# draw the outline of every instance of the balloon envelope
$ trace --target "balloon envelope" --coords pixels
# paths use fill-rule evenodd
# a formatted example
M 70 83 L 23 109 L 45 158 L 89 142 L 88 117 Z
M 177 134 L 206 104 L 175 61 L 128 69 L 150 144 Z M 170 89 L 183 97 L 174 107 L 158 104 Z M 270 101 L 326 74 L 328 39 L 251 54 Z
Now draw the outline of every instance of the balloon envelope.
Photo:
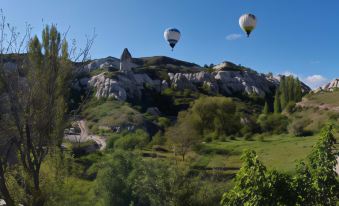
M 239 20 L 239 24 L 241 28 L 247 35 L 249 38 L 249 36 L 254 29 L 255 29 L 257 21 L 256 18 L 256 16 L 252 14 L 245 14 L 241 16 Z
M 165 30 L 164 35 L 165 40 L 168 42 L 172 49 L 173 49 L 179 40 L 180 40 L 181 34 L 179 30 L 175 28 L 169 28 Z

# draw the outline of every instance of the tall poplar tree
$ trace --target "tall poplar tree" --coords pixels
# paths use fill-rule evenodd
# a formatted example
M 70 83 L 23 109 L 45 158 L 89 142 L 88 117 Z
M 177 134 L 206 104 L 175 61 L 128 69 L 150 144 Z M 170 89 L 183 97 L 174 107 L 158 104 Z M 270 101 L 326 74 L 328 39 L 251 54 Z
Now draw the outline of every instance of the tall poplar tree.
M 277 88 L 274 100 L 274 113 L 276 114 L 281 112 L 281 105 L 279 93 L 279 91 Z
M 3 67 L 0 68 L 0 74 L 4 89 L 4 91 L 8 97 L 4 105 L 9 105 L 8 115 L 5 122 L 0 122 L 11 126 L 12 131 L 0 131 L 5 136 L 9 136 L 12 140 L 18 156 L 20 167 L 23 171 L 17 173 L 17 178 L 26 183 L 17 185 L 25 192 L 26 196 L 23 200 L 19 200 L 21 204 L 28 205 L 41 206 L 45 204 L 46 198 L 41 188 L 41 182 L 40 171 L 41 165 L 48 153 L 52 151 L 59 145 L 62 140 L 65 121 L 66 104 L 65 99 L 67 96 L 69 84 L 68 80 L 70 76 L 70 64 L 68 58 L 68 46 L 66 41 L 61 39 L 61 36 L 54 25 L 45 27 L 42 33 L 42 41 L 36 36 L 29 41 L 28 53 L 28 57 L 23 65 L 23 69 L 26 74 L 25 77 L 20 76 L 15 72 L 5 72 Z M 15 194 L 9 194 L 5 199 L 7 205 L 13 205 Z M 0 179 L 0 185 L 6 186 L 8 181 L 5 177 Z M 0 187 L 1 193 L 6 192 L 6 188 Z M 0 173 L 5 172 L 0 169 Z
M 263 114 L 269 114 L 270 112 L 269 106 L 266 100 L 265 103 L 263 111 Z

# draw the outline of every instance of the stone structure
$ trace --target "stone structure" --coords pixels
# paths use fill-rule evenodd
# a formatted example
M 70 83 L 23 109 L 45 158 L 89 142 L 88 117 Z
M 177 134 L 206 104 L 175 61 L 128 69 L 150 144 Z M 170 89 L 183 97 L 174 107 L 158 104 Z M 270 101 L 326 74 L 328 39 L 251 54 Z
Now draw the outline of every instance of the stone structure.
M 120 61 L 120 71 L 123 72 L 130 72 L 131 70 L 134 66 L 134 64 L 132 62 L 132 57 L 130 53 L 127 48 L 125 48 L 121 56 Z

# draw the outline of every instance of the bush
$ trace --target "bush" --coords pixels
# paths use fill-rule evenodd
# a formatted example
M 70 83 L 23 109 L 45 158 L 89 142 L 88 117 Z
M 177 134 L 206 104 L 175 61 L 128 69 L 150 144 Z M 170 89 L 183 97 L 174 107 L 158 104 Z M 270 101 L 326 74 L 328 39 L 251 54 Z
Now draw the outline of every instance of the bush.
M 292 101 L 293 102 L 290 102 L 286 105 L 285 110 L 287 113 L 291 114 L 295 112 L 296 112 L 296 103 Z
M 110 149 L 114 149 L 115 142 L 120 138 L 123 136 L 121 134 L 113 133 L 115 134 L 110 134 L 108 138 L 107 144 L 107 148 Z
M 150 144 L 153 145 L 164 145 L 166 141 L 166 140 L 162 132 L 160 131 L 158 132 L 154 135 Z
M 305 126 L 306 128 L 311 122 L 310 120 L 306 121 L 308 120 L 298 120 L 300 121 L 296 121 L 291 124 L 289 129 L 292 134 L 299 137 L 302 136 L 308 136 L 312 135 L 312 132 L 310 131 L 305 130 Z
M 260 125 L 262 132 L 266 132 L 270 133 L 279 134 L 285 133 L 287 131 L 288 121 L 287 117 L 281 114 L 272 114 L 268 115 L 260 115 L 258 119 L 258 124 Z
M 170 126 L 171 124 L 171 122 L 168 118 L 164 117 L 158 117 L 158 123 L 161 127 L 165 128 Z
M 148 143 L 149 141 L 149 137 L 147 133 L 142 130 L 138 130 L 134 133 L 130 133 L 123 136 L 117 140 L 115 141 L 114 146 L 115 148 L 127 150 L 132 150 L 137 148 L 141 148 L 145 147 Z

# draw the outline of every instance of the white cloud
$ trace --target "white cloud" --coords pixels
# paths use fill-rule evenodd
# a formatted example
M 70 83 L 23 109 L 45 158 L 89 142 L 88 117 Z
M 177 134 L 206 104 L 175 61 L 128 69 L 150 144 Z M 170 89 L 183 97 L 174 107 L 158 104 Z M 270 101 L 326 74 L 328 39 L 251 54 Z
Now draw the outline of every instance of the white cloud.
M 327 78 L 326 78 L 321 75 L 316 74 L 314 75 L 309 76 L 304 79 L 304 82 L 312 88 L 314 89 L 319 87 L 327 83 Z
M 238 34 L 234 33 L 235 34 L 230 34 L 226 36 L 226 40 L 230 41 L 234 41 L 239 39 L 243 37 L 243 35 L 242 34 Z

